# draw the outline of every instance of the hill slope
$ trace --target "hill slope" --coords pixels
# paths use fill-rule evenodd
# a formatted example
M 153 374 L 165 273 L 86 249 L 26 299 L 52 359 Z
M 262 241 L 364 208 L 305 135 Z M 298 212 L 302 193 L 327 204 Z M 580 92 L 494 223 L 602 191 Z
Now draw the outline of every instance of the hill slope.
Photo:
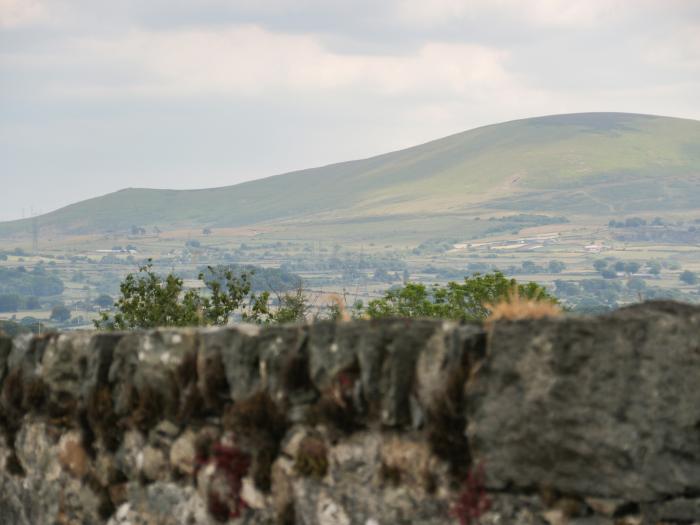
M 371 218 L 398 219 L 397 229 L 405 219 L 490 209 L 566 214 L 620 214 L 651 210 L 694 210 L 700 208 L 700 121 L 622 113 L 584 113 L 533 118 L 482 127 L 400 151 L 371 158 L 289 173 L 228 187 L 186 191 L 142 189 L 128 189 L 68 206 L 40 217 L 42 228 L 50 228 L 59 233 L 82 233 L 127 230 L 131 225 L 168 227 L 187 226 L 238 226 L 296 222 L 347 221 Z M 32 230 L 28 220 L 0 223 L 0 237 Z

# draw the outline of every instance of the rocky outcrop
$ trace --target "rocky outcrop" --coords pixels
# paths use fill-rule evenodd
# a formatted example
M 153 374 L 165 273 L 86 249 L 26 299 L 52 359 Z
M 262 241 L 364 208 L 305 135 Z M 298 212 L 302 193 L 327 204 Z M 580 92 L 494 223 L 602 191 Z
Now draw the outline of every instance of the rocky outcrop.
M 0 340 L 0 523 L 90 523 L 400 524 L 479 523 L 486 524 L 585 524 L 700 523 L 700 308 L 672 303 L 647 303 L 601 317 L 500 322 L 488 327 L 422 320 L 365 321 L 262 328 L 246 326 L 216 329 L 151 331 L 138 333 L 74 333 Z

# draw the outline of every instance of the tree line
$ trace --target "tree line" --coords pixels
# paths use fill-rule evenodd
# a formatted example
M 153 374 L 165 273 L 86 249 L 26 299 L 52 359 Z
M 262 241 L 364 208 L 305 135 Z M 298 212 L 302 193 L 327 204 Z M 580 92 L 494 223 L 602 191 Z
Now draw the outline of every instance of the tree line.
M 94 323 L 98 329 L 125 330 L 161 327 L 208 326 L 224 325 L 233 320 L 261 324 L 304 322 L 311 308 L 301 286 L 272 298 L 269 291 L 256 292 L 252 288 L 251 272 L 235 272 L 227 268 L 209 268 L 198 276 L 204 283 L 203 290 L 185 289 L 183 279 L 171 273 L 163 277 L 155 272 L 150 259 L 137 273 L 128 274 L 120 286 L 120 294 L 111 312 L 103 312 Z M 429 317 L 464 321 L 485 319 L 489 312 L 489 306 L 508 299 L 511 294 L 534 301 L 558 302 L 543 286 L 533 282 L 522 284 L 496 271 L 485 275 L 476 274 L 459 282 L 428 286 L 418 283 L 410 283 L 388 290 L 383 297 L 370 301 L 366 306 L 359 302 L 347 310 L 341 302 L 329 304 L 325 318 L 335 320 L 348 316 L 373 319 L 389 317 Z

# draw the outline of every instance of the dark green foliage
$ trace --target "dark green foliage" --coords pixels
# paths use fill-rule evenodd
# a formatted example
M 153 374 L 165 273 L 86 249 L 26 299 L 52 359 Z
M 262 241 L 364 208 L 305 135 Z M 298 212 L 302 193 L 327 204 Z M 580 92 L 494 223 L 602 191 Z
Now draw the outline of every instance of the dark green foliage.
M 398 317 L 430 317 L 460 320 L 484 320 L 488 314 L 487 304 L 493 304 L 505 299 L 516 290 L 520 297 L 553 302 L 558 302 L 544 288 L 536 283 L 519 284 L 515 279 L 509 279 L 499 272 L 482 275 L 478 274 L 465 278 L 463 283 L 451 282 L 444 286 L 435 285 L 430 288 L 418 283 L 409 283 L 402 287 L 387 291 L 383 298 L 370 301 L 364 312 L 371 318 Z
M 608 224 L 609 228 L 636 228 L 648 225 L 647 224 L 646 220 L 638 217 L 633 217 L 623 220 L 625 221 L 610 220 Z
M 114 303 L 114 299 L 110 295 L 106 294 L 101 294 L 94 300 L 94 304 L 102 308 L 108 308 L 112 307 Z
M 596 260 L 593 264 L 594 269 L 599 272 L 606 270 L 608 266 L 608 262 L 604 260 L 600 259 Z
M 15 312 L 19 310 L 21 300 L 19 295 L 15 294 L 0 294 L 0 312 Z
M 650 261 L 646 264 L 650 274 L 654 275 L 658 275 L 661 273 L 662 265 L 657 261 Z
M 548 265 L 548 269 L 550 273 L 561 273 L 565 268 L 566 270 L 566 264 L 560 261 L 556 260 L 551 260 Z
M 643 279 L 634 277 L 628 280 L 627 284 L 627 288 L 632 291 L 636 292 L 640 292 L 646 289 L 647 287 L 646 283 Z
M 309 308 L 307 301 L 302 288 L 298 288 L 292 293 L 286 293 L 279 298 L 279 307 L 272 317 L 275 322 L 280 323 L 303 323 L 306 319 Z
M 250 278 L 246 273 L 236 277 L 230 270 L 224 270 L 219 274 L 213 268 L 209 269 L 216 278 L 205 281 L 209 294 L 204 295 L 195 290 L 184 290 L 182 279 L 171 273 L 164 277 L 154 273 L 150 259 L 148 264 L 140 268 L 137 274 L 128 274 L 120 286 L 121 295 L 115 304 L 116 312 L 112 315 L 104 311 L 95 323 L 96 328 L 119 329 L 128 329 L 151 328 L 162 326 L 197 326 L 224 325 L 235 312 L 239 312 L 244 320 L 259 322 L 268 315 L 266 294 L 256 295 L 251 292 Z
M 24 307 L 28 310 L 37 310 L 41 309 L 41 305 L 39 299 L 36 297 L 32 296 L 25 298 L 25 303 Z
M 208 267 L 200 269 L 200 273 L 204 275 L 204 279 L 208 281 L 221 278 L 219 277 L 229 270 L 235 276 L 240 278 L 244 275 L 248 276 L 251 287 L 251 291 L 258 292 L 284 293 L 299 288 L 301 283 L 301 279 L 297 274 L 286 271 L 280 268 L 267 268 L 251 265 L 240 265 L 232 264 L 232 265 Z
M 60 322 L 64 322 L 70 319 L 71 313 L 69 309 L 64 305 L 57 305 L 52 308 L 50 319 Z
M 687 270 L 680 274 L 679 279 L 684 283 L 690 285 L 694 285 L 698 283 L 698 275 L 694 272 Z
M 641 266 L 639 263 L 635 262 L 627 262 L 624 267 L 624 271 L 629 274 L 637 273 L 640 270 Z
M 37 265 L 33 270 L 29 271 L 22 266 L 15 268 L 0 268 L 0 294 L 17 294 L 21 296 L 35 296 L 37 297 L 59 295 L 64 292 L 64 285 L 62 280 L 56 276 L 46 272 L 42 265 Z

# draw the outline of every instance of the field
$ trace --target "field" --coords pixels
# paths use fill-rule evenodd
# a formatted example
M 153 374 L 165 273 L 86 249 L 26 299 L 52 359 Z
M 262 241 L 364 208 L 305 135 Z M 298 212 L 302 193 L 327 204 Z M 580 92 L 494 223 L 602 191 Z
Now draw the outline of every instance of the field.
M 619 241 L 617 237 L 634 229 L 611 228 L 606 221 L 574 216 L 565 222 L 530 226 L 531 217 L 520 217 L 521 222 L 483 216 L 477 220 L 464 220 L 464 227 L 450 230 L 451 234 L 425 240 L 426 230 L 417 227 L 414 234 L 407 230 L 390 241 L 380 234 L 381 243 L 353 237 L 349 233 L 343 241 L 315 240 L 283 230 L 213 229 L 206 234 L 200 229 L 181 229 L 162 232 L 158 235 L 85 235 L 42 240 L 36 252 L 26 245 L 0 244 L 0 252 L 10 253 L 0 267 L 13 268 L 22 265 L 29 269 L 39 264 L 63 280 L 65 287 L 62 296 L 42 298 L 42 309 L 0 313 L 0 319 L 33 318 L 47 324 L 52 305 L 60 301 L 69 307 L 73 316 L 61 328 L 87 328 L 100 311 L 93 301 L 101 294 L 118 295 L 118 286 L 123 277 L 150 258 L 159 272 L 176 271 L 190 288 L 202 285 L 196 278 L 199 271 L 208 265 L 237 264 L 282 269 L 301 277 L 306 295 L 315 313 L 322 314 L 334 293 L 342 296 L 349 305 L 381 296 L 385 290 L 408 279 L 429 284 L 458 280 L 473 273 L 499 269 L 521 281 L 535 281 L 547 286 L 566 303 L 577 304 L 578 298 L 562 296 L 556 283 L 602 282 L 617 289 L 612 299 L 608 299 L 609 290 L 595 296 L 589 307 L 613 307 L 650 297 L 673 297 L 695 302 L 699 297 L 697 285 L 687 285 L 678 280 L 682 271 L 700 272 L 697 244 Z M 622 263 L 637 262 L 640 268 L 633 274 L 621 273 L 605 280 L 594 267 L 594 262 L 602 259 Z M 666 226 L 649 228 L 684 231 L 694 228 L 679 217 L 665 217 Z M 661 269 L 657 276 L 649 273 L 647 264 L 654 261 Z M 562 268 L 550 268 L 551 260 L 563 263 Z M 128 246 L 133 252 L 109 252 Z M 315 226 L 315 234 L 323 234 L 323 227 Z M 21 255 L 13 254 L 18 247 Z

